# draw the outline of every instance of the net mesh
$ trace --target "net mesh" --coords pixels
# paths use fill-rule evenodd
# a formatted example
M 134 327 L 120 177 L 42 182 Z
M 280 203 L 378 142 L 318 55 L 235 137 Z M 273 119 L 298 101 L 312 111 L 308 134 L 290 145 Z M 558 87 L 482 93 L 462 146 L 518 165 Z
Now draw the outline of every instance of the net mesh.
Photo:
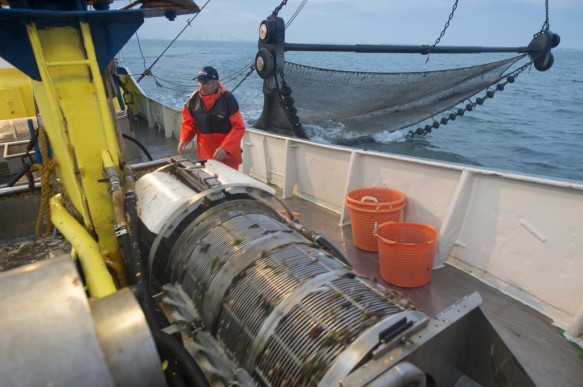
M 286 62 L 284 68 L 285 81 L 292 90 L 292 96 L 300 118 L 304 123 L 330 121 L 341 123 L 348 129 L 354 129 L 372 131 L 384 130 L 393 131 L 408 127 L 449 109 L 500 80 L 506 70 L 525 55 L 515 57 L 476 66 L 436 71 L 389 73 L 356 72 L 333 70 L 312 67 Z M 267 115 L 266 108 L 255 126 L 264 129 L 291 129 L 276 93 L 266 93 L 265 105 L 273 111 Z

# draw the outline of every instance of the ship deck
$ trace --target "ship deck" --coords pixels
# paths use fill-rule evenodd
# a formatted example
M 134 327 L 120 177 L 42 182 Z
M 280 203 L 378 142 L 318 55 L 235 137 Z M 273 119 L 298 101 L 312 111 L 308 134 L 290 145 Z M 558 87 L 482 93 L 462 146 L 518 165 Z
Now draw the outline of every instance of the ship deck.
M 430 317 L 434 317 L 459 300 L 475 292 L 479 293 L 482 300 L 480 308 L 490 323 L 537 386 L 580 386 L 583 379 L 583 349 L 563 338 L 561 329 L 553 325 L 551 320 L 542 314 L 472 276 L 450 265 L 433 270 L 430 284 L 416 288 L 400 288 L 391 285 L 381 278 L 378 254 L 362 251 L 354 246 L 351 225 L 339 226 L 339 215 L 304 199 L 294 196 L 282 200 L 290 210 L 299 214 L 298 219 L 301 224 L 327 239 L 349 260 L 357 274 L 375 278 L 380 285 L 399 291 L 419 309 Z M 168 157 L 176 154 L 176 140 L 165 138 L 161 131 L 142 129 L 137 131 L 136 137 L 147 146 L 155 157 Z

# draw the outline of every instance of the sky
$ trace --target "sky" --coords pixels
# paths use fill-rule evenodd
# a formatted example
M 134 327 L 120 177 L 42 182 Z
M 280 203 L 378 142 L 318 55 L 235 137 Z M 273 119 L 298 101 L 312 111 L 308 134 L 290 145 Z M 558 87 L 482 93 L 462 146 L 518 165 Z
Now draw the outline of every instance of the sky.
M 292 43 L 396 44 L 417 45 L 432 45 L 439 36 L 452 10 L 455 0 L 357 0 L 309 0 L 286 31 L 286 41 Z M 454 16 L 445 34 L 441 39 L 440 45 L 515 47 L 527 46 L 534 34 L 540 31 L 545 19 L 545 0 L 459 0 Z M 210 0 L 204 9 L 182 33 L 178 39 L 211 40 L 235 40 L 256 41 L 259 24 L 280 4 L 282 0 Z M 549 0 L 549 29 L 561 37 L 559 48 L 583 49 L 583 0 Z M 154 38 L 174 39 L 194 15 L 182 15 L 171 21 L 163 18 L 148 18 L 138 32 L 140 39 Z M 287 23 L 301 4 L 303 0 L 289 0 L 278 14 Z M 120 0 L 115 2 L 112 8 L 119 8 L 128 2 Z M 202 7 L 207 0 L 196 0 L 197 6 Z

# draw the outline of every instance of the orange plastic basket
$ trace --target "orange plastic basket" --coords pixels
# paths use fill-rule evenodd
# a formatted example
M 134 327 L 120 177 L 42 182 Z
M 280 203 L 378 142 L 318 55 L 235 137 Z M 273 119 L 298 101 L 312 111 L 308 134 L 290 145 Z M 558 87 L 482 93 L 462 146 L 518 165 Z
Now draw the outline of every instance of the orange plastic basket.
M 355 208 L 380 210 L 385 209 L 391 209 L 399 206 L 404 203 L 406 198 L 404 194 L 394 189 L 382 188 L 378 188 L 361 188 L 350 191 L 346 196 L 347 205 L 348 204 Z
M 434 227 L 425 224 L 388 222 L 379 225 L 377 230 L 380 272 L 382 278 L 389 283 L 396 286 L 409 288 L 423 286 L 430 282 L 435 253 L 437 233 Z
M 365 251 L 374 252 L 378 252 L 378 242 L 374 232 L 375 224 L 379 224 L 392 221 L 397 222 L 402 221 L 402 211 L 405 206 L 405 195 L 398 191 L 385 188 L 361 188 L 349 192 L 346 196 L 346 205 L 349 209 L 354 245 L 358 248 Z

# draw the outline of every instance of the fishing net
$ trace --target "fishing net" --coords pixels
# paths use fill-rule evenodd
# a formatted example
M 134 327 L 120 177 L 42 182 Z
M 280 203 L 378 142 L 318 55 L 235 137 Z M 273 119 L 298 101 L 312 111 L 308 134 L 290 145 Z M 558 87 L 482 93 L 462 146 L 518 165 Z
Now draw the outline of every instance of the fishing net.
M 328 121 L 341 123 L 348 129 L 372 131 L 386 130 L 393 131 L 408 127 L 449 109 L 500 80 L 507 69 L 524 56 L 524 55 L 476 66 L 436 71 L 389 73 L 356 72 L 333 70 L 312 67 L 286 62 L 284 68 L 285 81 L 291 89 L 297 114 L 304 123 Z M 285 115 L 277 93 L 266 93 L 263 113 L 254 126 L 268 130 L 276 128 L 290 130 L 291 126 Z

